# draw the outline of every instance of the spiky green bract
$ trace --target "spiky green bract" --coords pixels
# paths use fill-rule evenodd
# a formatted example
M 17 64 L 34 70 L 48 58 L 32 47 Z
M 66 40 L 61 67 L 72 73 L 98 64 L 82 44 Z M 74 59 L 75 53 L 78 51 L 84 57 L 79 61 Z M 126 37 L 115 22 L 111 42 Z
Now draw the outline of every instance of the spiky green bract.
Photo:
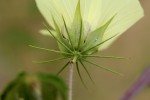
M 93 83 L 94 83 L 94 82 L 89 72 L 83 62 L 80 60 L 80 62 L 82 66 L 85 70 L 87 74 Z
M 63 58 L 51 59 L 53 60 L 41 61 L 32 61 L 35 63 L 39 63 L 40 64 L 52 62 L 63 60 L 69 58 L 67 57 L 61 57 Z
M 115 16 L 113 16 L 108 22 L 94 31 L 88 34 L 87 38 L 86 38 L 84 46 L 82 50 L 83 51 L 88 51 L 87 54 L 91 54 L 97 51 L 100 45 L 96 47 L 94 47 L 95 45 L 96 45 L 102 42 L 102 39 L 105 32 L 108 27 L 113 20 Z M 94 49 L 89 50 L 92 46 L 93 47 L 95 48 L 92 48 Z
M 113 73 L 116 74 L 121 75 L 121 74 L 108 68 L 101 66 L 87 60 L 87 58 L 91 57 L 100 58 L 109 58 L 122 59 L 122 57 L 107 56 L 103 56 L 91 55 L 98 51 L 106 48 L 119 36 L 143 16 L 143 10 L 138 0 L 36 0 L 37 5 L 39 9 L 45 18 L 49 25 L 51 25 L 52 29 L 49 28 L 49 26 L 45 25 L 48 34 L 50 35 L 57 41 L 60 51 L 51 50 L 34 46 L 30 46 L 32 47 L 44 50 L 61 54 L 66 57 L 70 59 L 62 68 L 58 73 L 59 74 L 70 64 L 68 63 L 72 63 L 76 64 L 77 70 L 80 78 L 83 84 L 84 84 L 84 82 L 81 76 L 80 69 L 78 63 L 79 62 L 80 62 L 82 66 L 91 80 L 92 80 L 91 76 L 88 71 L 84 63 L 85 62 L 89 63 L 96 66 Z M 64 58 L 57 58 L 59 59 L 49 60 L 50 62 L 57 61 L 62 59 Z M 49 61 L 45 61 L 43 62 L 47 62 Z
M 78 62 L 76 62 L 76 65 L 77 71 L 81 81 L 85 88 L 87 88 L 85 84 L 81 75 Z
M 106 42 L 112 39 L 119 34 L 116 34 L 104 40 L 103 41 L 103 36 L 105 33 L 105 32 L 109 26 L 113 21 L 117 15 L 117 14 L 112 15 L 109 20 L 106 21 L 106 23 L 100 26 L 96 29 L 92 31 L 89 31 L 89 33 L 84 33 L 86 30 L 84 26 L 82 17 L 81 13 L 80 0 L 79 0 L 77 4 L 73 20 L 71 26 L 72 27 L 67 26 L 66 20 L 64 16 L 65 15 L 62 15 L 63 27 L 64 25 L 63 30 L 60 28 L 56 21 L 54 17 L 52 17 L 53 23 L 54 23 L 53 26 L 54 26 L 51 30 L 45 23 L 44 25 L 51 36 L 57 41 L 60 51 L 51 50 L 34 46 L 29 46 L 36 48 L 43 50 L 44 50 L 61 54 L 66 57 L 64 57 L 56 59 L 38 62 L 35 63 L 43 63 L 52 62 L 69 58 L 70 60 L 58 71 L 57 75 L 59 75 L 70 63 L 74 63 L 76 65 L 77 71 L 81 80 L 81 81 L 85 87 L 86 87 L 81 74 L 80 71 L 79 61 L 85 71 L 92 82 L 94 83 L 90 74 L 83 62 L 86 62 L 96 66 L 113 73 L 116 74 L 121 75 L 121 74 L 111 69 L 100 66 L 94 63 L 87 60 L 85 60 L 89 57 L 102 58 L 110 58 L 121 59 L 121 57 L 107 56 L 103 56 L 91 55 L 96 52 L 97 52 L 100 46 Z

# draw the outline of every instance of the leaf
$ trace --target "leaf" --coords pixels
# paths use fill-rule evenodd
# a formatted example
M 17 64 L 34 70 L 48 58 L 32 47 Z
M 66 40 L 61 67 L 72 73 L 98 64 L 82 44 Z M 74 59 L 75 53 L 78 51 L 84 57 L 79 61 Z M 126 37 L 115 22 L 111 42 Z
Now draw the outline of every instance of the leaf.
M 63 82 L 65 81 L 63 81 L 59 78 L 58 77 L 47 74 L 40 73 L 39 75 L 38 73 L 38 77 L 41 82 L 43 87 L 42 90 L 43 96 L 43 100 L 54 100 L 52 99 L 48 99 L 47 97 L 52 94 L 49 94 L 53 92 L 49 90 L 52 90 L 50 89 L 51 87 L 55 89 L 53 90 L 57 91 L 53 93 L 58 93 L 60 94 L 55 94 L 53 95 L 59 96 L 60 95 L 62 99 L 63 100 L 67 100 L 67 87 L 65 83 Z
M 25 72 L 21 72 L 16 79 L 11 82 L 10 83 L 3 92 L 1 97 L 2 99 L 3 100 L 17 100 L 21 97 L 19 96 L 24 96 L 20 94 L 22 94 L 22 92 L 20 90 L 20 88 L 23 88 L 24 91 L 26 89 L 23 83 L 24 79 L 25 79 L 26 73 Z
M 9 84 L 5 91 L 4 91 L 2 96 L 2 100 L 16 100 L 20 99 L 29 100 L 35 100 L 35 98 L 32 94 L 32 92 L 33 92 L 31 87 L 29 85 L 28 87 L 25 81 L 26 81 L 26 75 L 28 75 L 24 72 L 21 72 L 17 78 Z
M 58 96 L 60 96 L 61 100 L 67 100 L 67 87 L 65 83 L 59 78 L 55 76 L 43 73 L 39 73 L 35 75 L 29 75 L 24 72 L 20 73 L 17 78 L 8 85 L 2 94 L 1 99 L 2 100 L 57 100 Z

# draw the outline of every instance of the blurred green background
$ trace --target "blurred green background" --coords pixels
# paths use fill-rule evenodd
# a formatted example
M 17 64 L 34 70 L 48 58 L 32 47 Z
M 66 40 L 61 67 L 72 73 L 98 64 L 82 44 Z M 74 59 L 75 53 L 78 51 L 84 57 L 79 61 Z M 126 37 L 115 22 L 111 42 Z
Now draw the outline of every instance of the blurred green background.
M 2 91 L 9 81 L 10 82 L 20 71 L 25 70 L 30 73 L 41 72 L 45 72 L 49 73 L 54 74 L 59 70 L 66 61 L 60 61 L 56 63 L 38 64 L 32 63 L 33 60 L 47 60 L 60 57 L 61 55 L 51 53 L 32 48 L 29 47 L 30 44 L 42 47 L 59 50 L 55 41 L 55 40 L 50 37 L 43 36 L 38 32 L 42 27 L 42 23 L 44 19 L 37 9 L 34 0 L 0 0 L 0 91 Z M 123 94 L 133 83 L 140 75 L 146 67 L 150 66 L 150 22 L 150 0 L 140 0 L 145 12 L 145 17 L 142 19 L 127 31 L 108 49 L 104 51 L 98 53 L 102 55 L 121 56 L 129 59 L 124 60 L 108 59 L 89 59 L 99 64 L 104 65 L 115 70 L 120 72 L 124 74 L 124 77 L 117 76 L 113 74 L 87 64 L 88 69 L 89 69 L 94 80 L 96 84 L 94 86 L 88 78 L 84 70 L 81 69 L 82 74 L 87 85 L 89 87 L 88 90 L 84 88 L 79 79 L 76 69 L 74 73 L 73 88 L 73 96 L 74 100 L 118 100 Z M 150 100 L 150 88 L 147 88 L 142 91 L 138 95 L 135 100 Z M 68 68 L 61 75 L 64 79 L 64 80 L 68 81 Z

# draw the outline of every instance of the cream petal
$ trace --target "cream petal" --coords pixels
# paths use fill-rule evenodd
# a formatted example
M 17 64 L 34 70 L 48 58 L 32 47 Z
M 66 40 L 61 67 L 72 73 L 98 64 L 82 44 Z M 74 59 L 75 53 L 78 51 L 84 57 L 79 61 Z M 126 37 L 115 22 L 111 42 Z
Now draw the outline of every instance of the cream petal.
M 116 14 L 115 18 L 114 19 L 106 31 L 103 37 L 103 40 L 105 40 L 115 35 L 115 34 L 119 34 L 116 37 L 111 40 L 107 42 L 102 45 L 101 46 L 99 49 L 100 50 L 107 48 L 109 45 L 113 43 L 113 41 L 117 39 L 118 37 L 119 36 L 124 32 L 130 27 L 134 24 L 142 17 L 143 17 L 144 13 L 143 15 L 143 10 L 138 0 L 101 0 L 103 1 L 102 4 L 103 4 L 102 9 L 102 15 L 100 20 L 99 21 L 99 26 L 100 26 L 107 22 L 108 19 L 112 17 L 112 16 Z
M 50 25 L 54 28 L 55 28 L 54 25 L 52 18 L 53 16 L 54 18 L 58 24 L 60 28 L 61 29 L 63 25 L 62 16 L 63 16 L 66 22 L 68 28 L 69 27 L 70 27 L 73 20 L 76 7 L 77 3 L 79 0 L 36 0 L 37 5 L 40 11 L 43 15 L 46 20 L 49 24 Z M 103 1 L 99 0 L 80 0 L 81 3 L 81 9 L 82 17 L 84 22 L 84 26 L 87 28 L 84 29 L 88 28 L 86 27 L 87 25 L 86 24 L 88 23 L 88 27 L 90 24 L 90 29 L 91 31 L 99 27 L 96 27 L 101 14 L 100 12 L 101 8 L 101 2 Z
M 43 29 L 43 30 L 38 31 L 43 35 L 47 36 L 51 36 L 48 30 Z
M 116 15 L 114 19 L 108 28 L 103 36 L 102 40 L 105 40 L 115 35 L 116 34 L 120 34 L 114 38 L 106 43 L 105 43 L 98 49 L 101 50 L 107 48 L 115 39 L 130 27 L 141 18 L 144 14 L 143 15 L 143 10 L 139 2 L 139 0 L 80 0 L 81 4 L 81 13 L 84 24 L 85 30 L 84 30 L 86 33 L 90 31 L 93 31 L 106 23 L 112 16 Z M 60 29 L 63 29 L 64 27 L 62 16 L 63 16 L 66 22 L 68 28 L 70 28 L 74 18 L 74 14 L 76 9 L 76 7 L 78 0 L 36 0 L 37 5 L 39 9 L 45 18 L 48 23 L 54 28 L 55 28 L 54 25 L 52 18 L 53 16 Z
M 45 19 L 48 23 L 48 24 L 54 28 L 55 28 L 54 26 L 53 17 L 61 30 L 62 26 L 63 28 L 63 24 L 62 15 L 65 19 L 66 23 L 68 27 L 71 26 L 72 21 L 74 16 L 75 8 L 76 8 L 77 0 L 36 0 L 36 3 L 40 11 L 43 15 Z
M 96 29 L 97 27 L 98 29 L 97 25 L 99 20 L 101 16 L 102 1 L 103 0 L 80 0 L 81 2 L 81 12 L 84 23 L 85 29 L 88 29 L 89 27 L 90 24 L 90 30 L 92 31 Z M 88 22 L 88 26 L 87 24 Z M 88 27 L 86 27 L 87 25 Z
M 52 36 L 48 30 L 44 29 L 43 29 L 38 32 L 41 34 L 47 36 Z M 55 36 L 57 36 L 57 33 L 55 31 L 51 30 L 52 34 Z

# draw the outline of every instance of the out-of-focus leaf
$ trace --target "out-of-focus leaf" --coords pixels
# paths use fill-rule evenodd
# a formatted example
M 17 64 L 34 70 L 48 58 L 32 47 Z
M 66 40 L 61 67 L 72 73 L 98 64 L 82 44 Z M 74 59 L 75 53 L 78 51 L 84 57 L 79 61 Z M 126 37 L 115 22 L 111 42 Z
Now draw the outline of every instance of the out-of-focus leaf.
M 67 92 L 67 88 L 64 82 L 58 78 L 58 77 L 47 74 L 40 73 L 39 75 L 38 73 L 38 77 L 42 84 L 43 89 L 42 87 L 43 99 L 46 100 L 56 100 L 54 99 L 47 99 L 47 97 L 51 98 L 52 96 L 51 97 L 49 93 L 53 93 L 52 94 L 50 94 L 54 96 L 52 97 L 60 95 L 62 98 L 62 100 L 67 100 L 67 96 L 66 98 Z M 56 91 L 56 93 L 59 92 L 59 94 L 54 94 Z

